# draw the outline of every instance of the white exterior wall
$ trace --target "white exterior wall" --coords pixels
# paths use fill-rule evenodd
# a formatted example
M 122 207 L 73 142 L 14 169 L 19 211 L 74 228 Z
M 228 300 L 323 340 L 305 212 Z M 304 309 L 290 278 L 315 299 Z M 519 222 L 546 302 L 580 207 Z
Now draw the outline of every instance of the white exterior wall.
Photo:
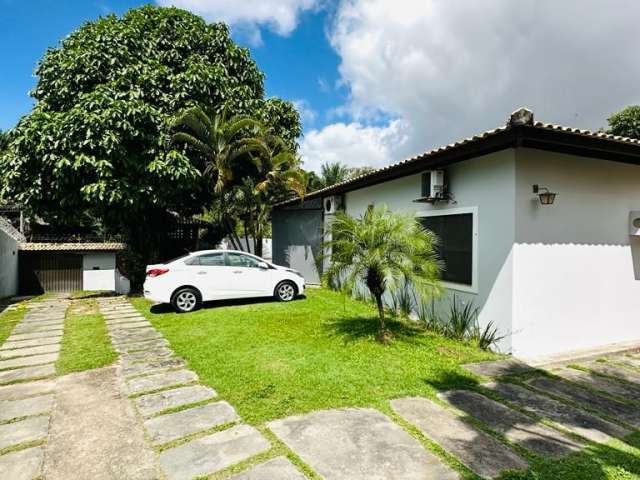
M 16 295 L 18 291 L 18 244 L 15 240 L 0 228 L 0 298 L 2 298 Z
M 516 192 L 516 243 L 514 258 L 514 317 L 513 354 L 524 357 L 534 357 L 616 343 L 640 340 L 640 315 L 638 309 L 640 294 L 640 238 L 629 237 L 628 212 L 640 209 L 640 167 L 614 162 L 519 148 L 516 154 L 517 187 Z M 544 186 L 559 194 L 552 206 L 541 206 L 532 191 L 532 184 Z
M 449 285 L 448 296 L 454 292 L 462 301 L 472 300 L 475 306 L 480 307 L 479 319 L 482 326 L 492 321 L 501 334 L 508 336 L 497 345 L 501 351 L 507 352 L 511 350 L 511 336 L 513 264 L 512 249 L 515 238 L 515 151 L 510 149 L 451 165 L 446 168 L 450 188 L 455 198 L 455 203 L 431 205 L 412 201 L 421 196 L 421 174 L 409 176 L 345 193 L 346 213 L 355 216 L 361 215 L 371 203 L 378 205 L 384 203 L 393 211 L 411 212 L 416 214 L 437 211 L 443 213 L 474 209 L 477 213 L 477 248 L 474 255 L 476 283 L 472 288 Z M 443 313 L 449 310 L 446 299 L 441 304 Z
M 116 270 L 116 257 L 114 252 L 87 252 L 83 254 L 83 290 L 99 290 L 116 291 L 116 276 L 120 274 Z

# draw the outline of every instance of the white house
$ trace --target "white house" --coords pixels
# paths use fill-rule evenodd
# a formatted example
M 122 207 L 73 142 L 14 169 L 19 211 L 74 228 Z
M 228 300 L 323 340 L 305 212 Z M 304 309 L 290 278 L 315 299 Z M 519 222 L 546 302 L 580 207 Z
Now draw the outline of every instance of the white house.
M 116 264 L 116 254 L 125 248 L 124 244 L 117 242 L 30 242 L 7 220 L 0 216 L 0 298 L 22 294 L 34 294 L 53 291 L 66 292 L 77 290 L 97 290 L 116 291 L 120 293 L 129 293 L 129 282 L 118 270 Z
M 293 200 L 277 205 L 273 215 L 273 261 L 288 264 L 304 273 L 308 281 L 318 281 L 317 256 L 325 226 L 338 207 L 355 216 L 361 215 L 369 204 L 385 204 L 394 211 L 411 212 L 441 237 L 441 256 L 445 263 L 443 278 L 448 291 L 480 307 L 479 323 L 493 322 L 506 337 L 499 343 L 500 350 L 529 358 L 640 340 L 640 140 L 534 122 L 532 113 L 524 108 L 512 114 L 507 125 L 432 151 L 308 195 L 303 203 Z

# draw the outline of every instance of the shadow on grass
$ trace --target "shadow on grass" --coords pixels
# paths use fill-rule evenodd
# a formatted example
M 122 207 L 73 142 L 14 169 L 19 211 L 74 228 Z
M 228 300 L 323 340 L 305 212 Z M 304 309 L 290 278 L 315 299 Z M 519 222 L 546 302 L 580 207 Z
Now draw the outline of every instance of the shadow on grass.
M 280 303 L 272 297 L 258 297 L 254 298 L 229 299 L 205 302 L 201 305 L 200 309 L 193 312 L 183 313 L 179 315 L 188 315 L 201 310 L 205 310 L 226 307 L 260 304 L 267 304 Z M 176 313 L 172 306 L 169 304 L 158 304 L 151 306 L 150 311 L 151 313 L 155 314 Z M 291 302 L 302 301 L 306 299 L 305 295 L 301 295 Z
M 352 317 L 340 318 L 324 324 L 325 331 L 330 335 L 342 337 L 345 342 L 353 342 L 365 338 L 375 339 L 381 329 L 378 317 L 365 317 L 359 316 Z M 392 343 L 396 341 L 411 342 L 414 338 L 425 335 L 425 331 L 417 326 L 413 326 L 404 321 L 393 319 L 387 319 L 385 322 L 388 330 L 392 332 L 393 337 Z
M 518 452 L 529 459 L 530 469 L 523 471 L 506 473 L 498 478 L 505 480 L 612 480 L 636 478 L 640 471 L 640 433 L 636 432 L 623 438 L 602 443 L 585 442 L 586 446 L 579 451 L 572 451 L 568 443 L 568 438 L 538 430 L 542 425 L 537 417 L 505 410 L 486 399 L 492 400 L 503 406 L 508 406 L 512 399 L 505 400 L 499 393 L 484 389 L 476 379 L 454 371 L 444 371 L 437 377 L 424 381 L 429 385 L 440 392 L 448 392 L 445 400 L 464 414 L 464 419 L 470 423 L 488 430 L 511 432 L 516 432 L 520 438 Z M 564 421 L 570 426 L 584 427 L 579 417 L 575 419 L 567 417 Z M 534 374 L 530 372 L 521 375 L 525 378 Z M 545 372 L 537 372 L 545 376 L 553 378 Z M 560 455 L 554 458 L 553 451 Z M 531 392 L 533 396 L 541 393 Z

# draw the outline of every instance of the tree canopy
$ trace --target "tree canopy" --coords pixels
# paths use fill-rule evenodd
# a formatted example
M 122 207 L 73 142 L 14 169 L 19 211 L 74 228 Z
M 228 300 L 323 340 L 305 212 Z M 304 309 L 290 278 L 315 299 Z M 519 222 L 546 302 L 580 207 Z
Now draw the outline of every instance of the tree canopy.
M 58 47 L 49 49 L 36 68 L 37 84 L 32 94 L 36 102 L 31 113 L 21 119 L 12 131 L 8 149 L 0 158 L 0 193 L 53 223 L 64 224 L 101 223 L 106 230 L 125 234 L 130 243 L 142 238 L 149 241 L 165 228 L 164 218 L 171 212 L 180 215 L 191 215 L 209 207 L 214 194 L 211 179 L 203 173 L 206 165 L 183 148 L 177 148 L 172 142 L 172 121 L 179 112 L 197 105 L 209 110 L 250 117 L 268 126 L 295 152 L 301 131 L 298 113 L 291 103 L 278 99 L 265 99 L 262 74 L 246 49 L 236 45 L 230 37 L 228 27 L 221 23 L 208 24 L 202 18 L 180 9 L 145 6 L 129 11 L 121 17 L 111 15 L 85 24 L 62 41 Z M 138 251 L 149 251 L 148 246 L 137 245 Z
M 610 116 L 607 121 L 609 125 L 608 133 L 615 135 L 633 138 L 640 139 L 640 106 L 636 105 L 634 106 L 629 106 L 618 112 Z
M 290 103 L 275 99 L 264 100 L 263 76 L 246 49 L 234 44 L 225 25 L 220 23 L 208 24 L 200 17 L 178 9 L 146 6 L 130 11 L 120 18 L 112 15 L 85 24 L 63 41 L 60 46 L 47 51 L 37 68 L 38 84 L 32 93 L 36 101 L 33 111 L 18 123 L 8 153 L 2 160 L 6 193 L 41 215 L 79 219 L 86 213 L 116 225 L 121 221 L 116 212 L 127 208 L 126 217 L 152 207 L 188 213 L 200 210 L 209 186 L 202 178 L 202 166 L 193 163 L 188 156 L 171 146 L 171 120 L 178 111 L 196 104 L 219 110 L 224 107 L 234 114 L 249 115 L 268 124 L 293 147 L 301 131 L 298 114 Z

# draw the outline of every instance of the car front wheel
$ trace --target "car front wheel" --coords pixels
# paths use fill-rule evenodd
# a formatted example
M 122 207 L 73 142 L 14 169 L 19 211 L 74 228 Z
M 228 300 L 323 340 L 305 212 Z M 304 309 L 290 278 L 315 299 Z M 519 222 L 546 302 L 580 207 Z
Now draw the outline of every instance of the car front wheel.
M 192 288 L 184 288 L 177 291 L 174 295 L 171 302 L 173 307 L 177 312 L 181 313 L 185 313 L 190 312 L 198 308 L 200 304 L 200 296 L 198 291 Z
M 294 283 L 288 281 L 284 281 L 277 285 L 275 291 L 275 295 L 276 299 L 280 301 L 285 302 L 291 301 L 295 299 L 297 293 L 297 289 Z

